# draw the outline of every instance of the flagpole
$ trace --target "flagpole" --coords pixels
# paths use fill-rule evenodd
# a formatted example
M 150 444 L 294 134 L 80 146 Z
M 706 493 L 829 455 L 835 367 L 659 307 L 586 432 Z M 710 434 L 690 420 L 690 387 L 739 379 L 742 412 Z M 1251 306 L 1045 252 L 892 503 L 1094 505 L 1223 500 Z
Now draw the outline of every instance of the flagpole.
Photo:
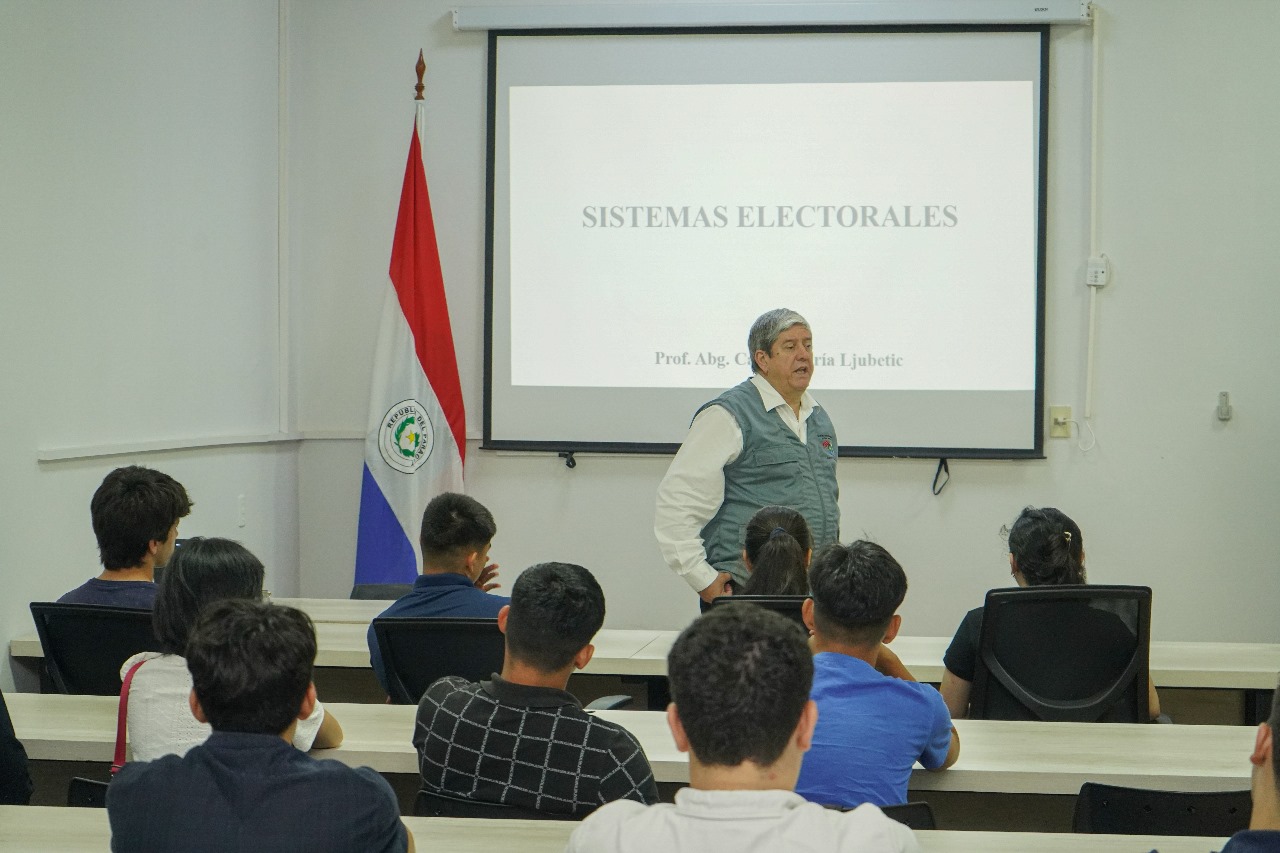
M 417 77 L 417 83 L 415 87 L 416 125 L 420 144 L 425 148 L 425 118 L 424 77 L 426 66 L 422 49 L 420 49 L 419 57 L 415 66 Z

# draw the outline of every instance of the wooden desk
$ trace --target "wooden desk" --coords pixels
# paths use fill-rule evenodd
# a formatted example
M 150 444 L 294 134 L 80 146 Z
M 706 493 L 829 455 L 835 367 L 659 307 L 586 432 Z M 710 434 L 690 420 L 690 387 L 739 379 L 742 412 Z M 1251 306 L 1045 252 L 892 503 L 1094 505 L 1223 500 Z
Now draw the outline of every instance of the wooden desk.
M 1157 687 L 1251 690 L 1273 690 L 1280 672 L 1280 644 L 1250 643 L 1197 643 L 1170 641 L 1152 641 L 1150 656 L 1151 675 Z M 369 667 L 366 634 L 370 621 L 389 605 L 389 601 L 303 598 L 278 598 L 273 601 L 306 611 L 316 623 L 319 644 L 318 667 L 365 668 Z M 594 674 L 666 676 L 666 656 L 679 632 L 668 630 L 603 629 L 597 637 L 595 658 L 585 671 Z M 899 636 L 891 646 L 918 680 L 937 683 L 942 679 L 942 657 L 951 639 L 947 637 Z M 13 638 L 9 651 L 14 658 L 38 658 L 44 656 L 35 632 Z
M 1253 730 L 1245 727 L 1043 723 L 958 720 L 962 744 L 960 760 L 952 769 L 935 774 L 918 768 L 912 775 L 910 790 L 1075 795 L 1084 781 L 1172 790 L 1240 790 L 1249 788 Z M 15 693 L 6 695 L 16 732 L 33 760 L 110 762 L 113 751 L 117 700 L 112 697 L 74 696 Z M 316 754 L 392 774 L 417 774 L 416 754 L 411 743 L 415 707 L 337 703 L 329 705 L 346 732 L 343 746 Z M 676 750 L 661 712 L 609 711 L 598 714 L 624 726 L 641 741 L 659 782 L 686 783 L 688 779 L 687 755 Z
M 1198 643 L 1155 641 L 1151 642 L 1151 673 L 1157 687 L 1210 688 L 1241 690 L 1273 690 L 1280 670 L 1280 644 L 1242 643 Z M 678 632 L 653 630 L 602 629 L 596 640 L 596 656 L 585 672 L 599 674 L 666 676 L 666 657 Z M 368 668 L 367 621 L 316 621 L 319 648 L 317 665 L 328 667 Z M 919 681 L 940 682 L 943 673 L 942 656 L 951 638 L 899 636 L 891 646 Z M 32 633 L 13 638 L 9 653 L 16 658 L 39 658 L 44 656 L 37 636 Z
M 1156 641 L 1151 643 L 1151 676 L 1162 693 L 1162 706 L 1177 722 L 1240 724 L 1267 718 L 1271 696 L 1280 668 L 1280 644 L 1242 643 L 1199 643 Z M 375 701 L 383 695 L 370 674 L 366 641 L 367 624 L 389 604 L 385 601 L 334 599 L 283 598 L 276 601 L 306 610 L 317 624 L 319 681 L 327 694 L 357 701 Z M 584 673 L 588 675 L 647 679 L 650 708 L 665 705 L 666 658 L 678 631 L 604 629 L 596 638 L 596 654 Z M 943 677 L 942 659 L 949 637 L 897 637 L 892 648 L 919 680 L 936 683 Z M 9 646 L 17 668 L 31 672 L 33 681 L 43 652 L 35 633 L 14 638 Z M 570 687 L 589 699 L 601 694 L 579 684 Z
M 592 661 L 582 672 L 590 674 L 631 675 L 649 675 L 654 668 L 653 664 L 646 660 L 633 661 L 636 654 L 659 638 L 662 632 L 650 630 L 626 630 L 602 629 L 595 639 L 596 650 Z M 367 633 L 369 622 L 315 622 L 318 647 L 316 667 L 370 669 Z M 10 645 L 10 654 L 16 658 L 43 658 L 43 650 L 35 633 L 14 638 Z M 665 656 L 662 663 L 662 674 L 665 674 Z
M 1065 833 L 1024 833 L 924 831 L 915 833 L 924 853 L 1024 853 L 1030 849 L 1042 853 L 1136 853 L 1157 848 L 1163 853 L 1206 853 L 1221 849 L 1225 839 L 1152 836 L 1077 835 Z M 490 853 L 495 850 L 519 850 L 523 853 L 561 853 L 576 823 L 553 821 L 484 820 L 406 817 L 404 821 L 413 834 L 418 850 L 448 850 L 454 853 Z M 108 849 L 110 833 L 106 812 L 102 809 L 45 807 L 0 806 L 0 853 L 99 853 Z

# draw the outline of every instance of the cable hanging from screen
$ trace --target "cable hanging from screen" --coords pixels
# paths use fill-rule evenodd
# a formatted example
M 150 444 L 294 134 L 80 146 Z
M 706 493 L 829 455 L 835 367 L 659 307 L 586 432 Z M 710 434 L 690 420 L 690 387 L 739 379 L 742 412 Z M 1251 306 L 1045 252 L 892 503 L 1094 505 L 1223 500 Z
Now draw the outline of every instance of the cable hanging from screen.
M 941 457 L 938 461 L 938 465 L 933 479 L 932 492 L 935 496 L 940 495 L 949 482 L 950 478 L 948 460 Z

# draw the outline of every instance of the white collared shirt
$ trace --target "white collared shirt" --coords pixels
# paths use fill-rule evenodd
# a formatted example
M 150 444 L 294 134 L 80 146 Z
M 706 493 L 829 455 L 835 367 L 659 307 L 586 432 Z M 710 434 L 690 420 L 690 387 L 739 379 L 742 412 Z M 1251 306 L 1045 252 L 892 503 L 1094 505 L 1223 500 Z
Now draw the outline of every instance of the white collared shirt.
M 662 554 L 669 567 L 696 591 L 703 590 L 716 580 L 718 573 L 707 561 L 701 531 L 716 514 L 724 500 L 724 467 L 737 459 L 743 448 L 743 436 L 736 419 L 724 406 L 712 405 L 704 409 L 694 418 L 687 436 L 657 490 L 654 531 Z M 749 379 L 759 393 L 765 410 L 776 412 L 782 421 L 804 444 L 807 440 L 807 420 L 818 405 L 807 391 L 802 396 L 798 415 L 769 382 L 757 374 Z
M 865 804 L 849 812 L 827 809 L 784 790 L 703 790 L 685 786 L 675 793 L 675 803 L 647 806 L 623 799 L 605 805 L 583 820 L 570 837 L 565 853 L 638 853 L 657 850 L 669 853 L 810 853 L 817 851 L 840 853 L 918 853 L 920 848 L 912 830 L 884 815 L 876 806 Z

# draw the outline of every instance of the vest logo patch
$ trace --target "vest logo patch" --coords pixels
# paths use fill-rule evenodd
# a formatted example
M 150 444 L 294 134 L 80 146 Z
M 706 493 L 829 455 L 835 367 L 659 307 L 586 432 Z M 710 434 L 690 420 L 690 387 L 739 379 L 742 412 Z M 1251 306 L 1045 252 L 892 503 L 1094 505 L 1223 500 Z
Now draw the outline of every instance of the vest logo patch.
M 838 449 L 830 436 L 820 436 L 820 446 L 829 458 L 835 458 Z
M 414 473 L 427 461 L 433 449 L 435 433 L 425 408 L 416 400 L 407 399 L 396 404 L 387 411 L 383 418 L 378 437 L 379 450 L 384 461 L 391 468 L 402 473 Z

